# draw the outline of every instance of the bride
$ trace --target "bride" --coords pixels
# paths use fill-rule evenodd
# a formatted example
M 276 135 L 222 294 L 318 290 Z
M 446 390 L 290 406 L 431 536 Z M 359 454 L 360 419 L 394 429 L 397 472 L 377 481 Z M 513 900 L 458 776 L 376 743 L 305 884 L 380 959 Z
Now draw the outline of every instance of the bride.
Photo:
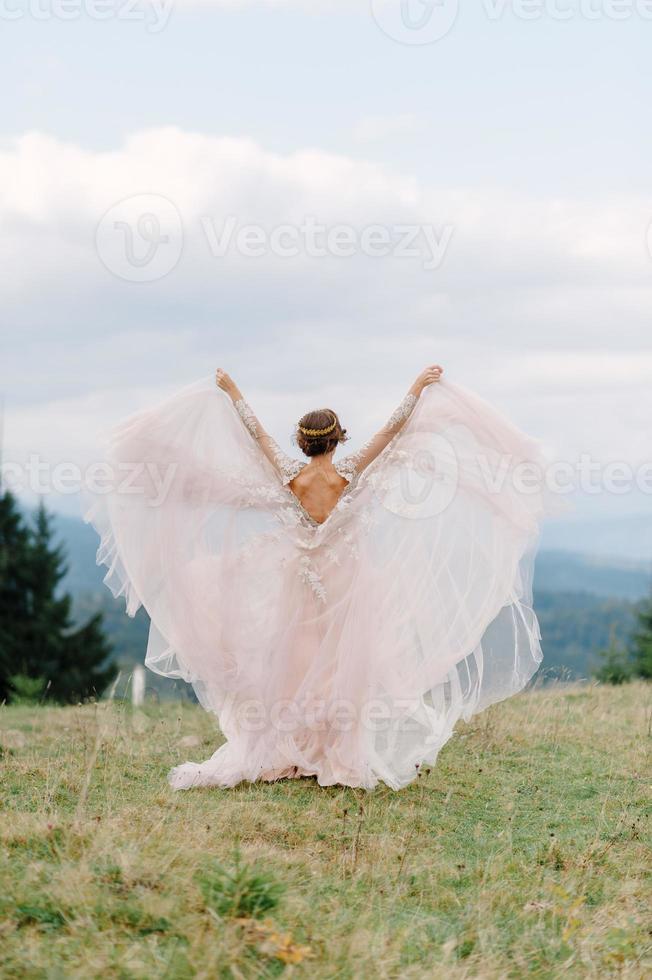
M 414 779 L 423 763 L 433 763 L 457 722 L 522 689 L 541 662 L 540 635 L 532 604 L 531 575 L 540 522 L 544 514 L 543 461 L 540 448 L 477 396 L 443 378 L 442 368 L 435 364 L 422 372 L 384 426 L 358 451 L 337 459 L 334 454 L 348 436 L 332 409 L 310 411 L 297 422 L 294 438 L 305 459 L 290 459 L 267 433 L 230 376 L 221 370 L 155 407 L 130 418 L 113 431 L 107 461 L 113 480 L 99 492 L 87 517 L 102 537 L 97 560 L 109 566 L 105 581 L 115 595 L 124 595 L 130 616 L 143 604 L 151 621 L 145 664 L 155 672 L 191 683 L 202 706 L 215 715 L 225 740 L 208 761 L 178 765 L 167 777 L 175 789 L 314 775 L 319 783 L 372 788 L 380 781 L 397 790 Z

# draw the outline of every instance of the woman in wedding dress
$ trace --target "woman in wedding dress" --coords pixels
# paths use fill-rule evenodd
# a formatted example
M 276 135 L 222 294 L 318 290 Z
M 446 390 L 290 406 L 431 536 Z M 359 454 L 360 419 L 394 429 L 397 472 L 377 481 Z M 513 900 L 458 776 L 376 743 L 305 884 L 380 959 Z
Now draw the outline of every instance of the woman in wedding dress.
M 532 604 L 532 565 L 544 508 L 543 459 L 539 447 L 477 396 L 443 379 L 440 365 L 425 369 L 383 427 L 358 451 L 340 458 L 333 456 L 347 434 L 330 408 L 307 413 L 296 426 L 295 440 L 306 459 L 293 459 L 282 453 L 224 370 L 125 422 L 113 432 L 107 461 L 111 475 L 87 515 L 102 538 L 97 560 L 109 566 L 105 581 L 115 595 L 124 595 L 130 616 L 143 604 L 151 619 L 146 665 L 157 673 L 191 683 L 202 706 L 215 715 L 225 741 L 207 761 L 177 765 L 169 774 L 171 787 L 233 786 L 240 782 L 315 775 L 319 783 L 372 788 L 380 781 L 397 790 L 415 778 L 421 765 L 433 763 L 458 722 L 523 689 L 541 662 L 540 635 Z

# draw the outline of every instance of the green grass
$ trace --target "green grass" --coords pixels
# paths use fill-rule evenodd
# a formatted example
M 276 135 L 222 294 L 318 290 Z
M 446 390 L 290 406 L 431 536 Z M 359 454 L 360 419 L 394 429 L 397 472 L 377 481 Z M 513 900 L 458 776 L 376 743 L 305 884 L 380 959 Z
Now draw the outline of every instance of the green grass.
M 652 867 L 650 846 L 652 686 L 636 683 L 617 688 L 582 687 L 541 689 L 496 706 L 460 728 L 432 770 L 402 792 L 319 788 L 312 779 L 173 794 L 164 778 L 171 764 L 208 757 L 218 743 L 211 718 L 192 705 L 149 705 L 142 711 L 111 703 L 67 708 L 0 708 L 1 779 L 0 798 L 0 976 L 10 978 L 222 978 L 294 976 L 351 978 L 402 977 L 642 977 L 652 975 Z M 193 749 L 178 745 L 188 735 L 198 737 Z

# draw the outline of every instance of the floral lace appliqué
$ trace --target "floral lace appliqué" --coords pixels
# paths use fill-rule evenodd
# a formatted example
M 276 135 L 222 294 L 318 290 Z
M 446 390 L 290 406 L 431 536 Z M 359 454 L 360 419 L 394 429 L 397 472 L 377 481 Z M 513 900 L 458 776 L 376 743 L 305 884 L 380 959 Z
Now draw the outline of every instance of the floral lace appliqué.
M 258 431 L 257 420 L 251 408 L 244 399 L 240 399 L 234 402 L 234 406 L 245 426 L 254 438 L 258 438 Z
M 278 445 L 270 438 L 270 443 L 274 457 L 276 467 L 281 475 L 284 484 L 291 482 L 300 472 L 306 464 L 298 460 L 294 460 L 282 451 Z
M 413 393 L 408 393 L 400 404 L 390 417 L 387 423 L 387 428 L 391 430 L 406 420 L 411 414 L 417 403 L 417 398 Z
M 359 461 L 360 453 L 358 452 L 345 457 L 343 459 L 335 461 L 334 466 L 335 469 L 341 477 L 351 482 L 355 478 L 356 472 L 356 466 Z
M 311 564 L 308 556 L 302 556 L 299 561 L 299 576 L 305 583 L 309 585 L 316 596 L 321 602 L 326 603 L 327 597 L 326 591 L 320 577 Z
M 335 462 L 335 468 L 341 476 L 351 482 L 355 479 L 362 461 L 373 444 L 375 437 L 371 438 L 358 451 L 347 456 L 340 460 Z M 382 431 L 390 433 L 399 428 L 413 412 L 418 400 L 414 394 L 408 393 L 389 418 Z

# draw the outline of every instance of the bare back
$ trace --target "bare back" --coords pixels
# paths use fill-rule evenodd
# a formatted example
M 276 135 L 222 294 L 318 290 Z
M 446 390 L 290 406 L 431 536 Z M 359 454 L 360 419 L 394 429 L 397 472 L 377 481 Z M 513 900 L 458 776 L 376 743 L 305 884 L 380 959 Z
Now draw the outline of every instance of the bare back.
M 282 480 L 283 485 L 288 487 L 309 517 L 317 524 L 322 524 L 327 520 L 346 489 L 384 450 L 403 427 L 410 416 L 424 387 L 439 380 L 442 369 L 436 365 L 422 373 L 384 426 L 358 451 L 333 464 L 332 457 L 335 447 L 313 456 L 307 464 L 289 458 L 265 430 L 238 389 L 225 372 L 218 370 L 216 377 L 218 385 L 229 393 L 237 412 L 244 424 Z M 304 436 L 323 436 L 336 429 L 337 418 L 332 410 L 322 410 L 336 421 L 326 428 L 298 428 Z M 334 444 L 344 440 L 346 430 L 340 430 Z
M 326 465 L 309 463 L 301 469 L 300 473 L 289 483 L 289 487 L 298 499 L 306 512 L 319 524 L 324 523 L 338 502 L 348 483 L 337 471 L 331 462 Z

